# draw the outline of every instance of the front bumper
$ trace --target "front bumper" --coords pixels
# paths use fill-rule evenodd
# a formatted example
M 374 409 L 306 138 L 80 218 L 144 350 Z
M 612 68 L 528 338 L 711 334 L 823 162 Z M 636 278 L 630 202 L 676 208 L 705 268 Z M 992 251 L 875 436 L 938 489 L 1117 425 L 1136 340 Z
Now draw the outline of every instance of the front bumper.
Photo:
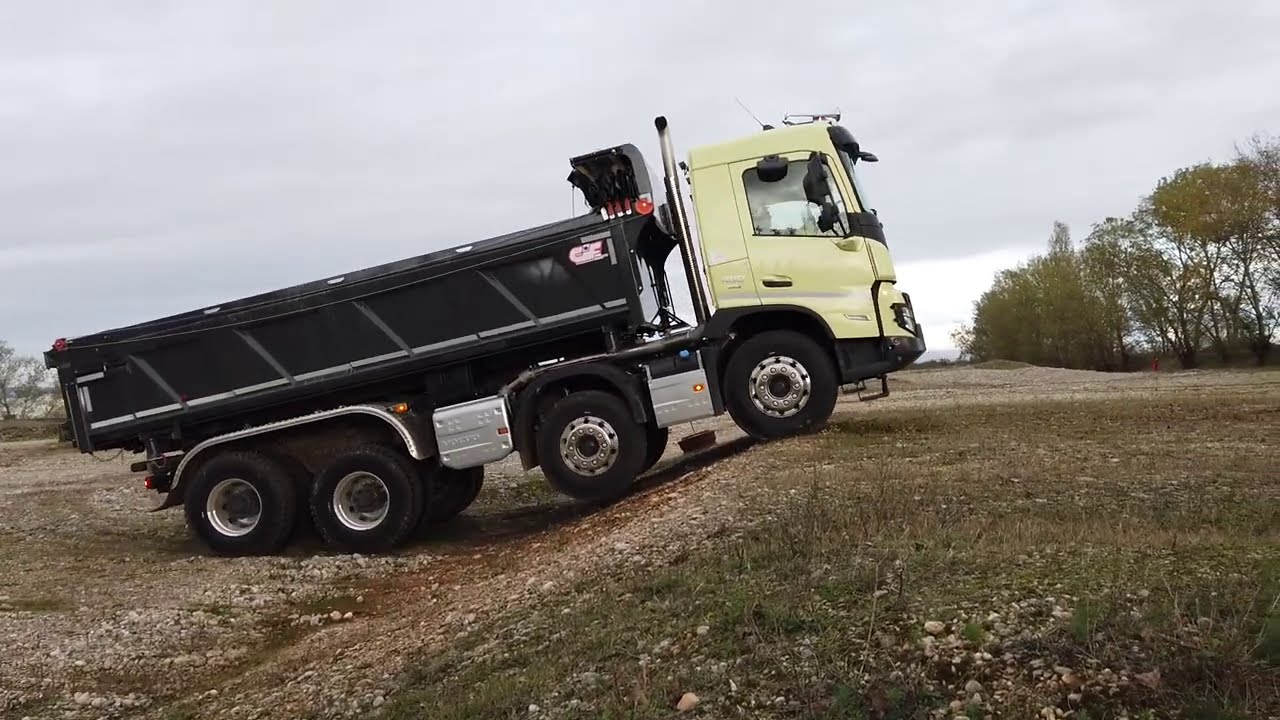
M 842 384 L 852 384 L 901 370 L 917 360 L 927 349 L 923 328 L 916 322 L 910 296 L 902 292 L 902 301 L 891 304 L 891 312 L 882 315 L 877 304 L 877 318 L 880 335 L 876 338 L 837 340 L 836 345 Z M 873 289 L 873 297 L 877 296 L 879 287 Z
M 898 337 L 886 338 L 886 355 L 893 367 L 891 371 L 901 370 L 917 360 L 927 349 L 922 330 L 918 330 L 919 334 L 911 337 Z

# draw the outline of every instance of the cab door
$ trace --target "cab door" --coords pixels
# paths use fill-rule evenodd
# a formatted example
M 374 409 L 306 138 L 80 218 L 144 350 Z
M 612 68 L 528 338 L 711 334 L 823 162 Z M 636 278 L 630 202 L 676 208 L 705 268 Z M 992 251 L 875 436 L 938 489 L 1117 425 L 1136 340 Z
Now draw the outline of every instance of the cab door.
M 850 204 L 852 196 L 836 170 L 838 163 L 828 155 L 821 156 L 827 167 L 828 189 L 839 216 L 831 230 L 819 229 L 820 206 L 807 201 L 803 183 L 811 153 L 805 150 L 780 155 L 787 161 L 786 175 L 771 183 L 761 179 L 756 159 L 730 164 L 730 173 L 756 293 L 762 305 L 791 305 L 811 309 L 825 321 L 837 338 L 877 337 L 878 331 L 870 292 L 875 278 L 866 239 L 845 236 L 846 211 L 857 208 Z

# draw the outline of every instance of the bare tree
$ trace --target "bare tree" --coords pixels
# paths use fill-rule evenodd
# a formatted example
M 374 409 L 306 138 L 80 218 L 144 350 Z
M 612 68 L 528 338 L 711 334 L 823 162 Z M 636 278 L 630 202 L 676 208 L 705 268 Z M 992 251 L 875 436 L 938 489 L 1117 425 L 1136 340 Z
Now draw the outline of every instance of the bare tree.
M 56 390 L 50 374 L 39 360 L 33 357 L 19 355 L 7 342 L 0 340 L 0 418 L 5 419 L 44 417 L 51 415 L 58 406 Z
M 1260 365 L 1265 363 L 1270 352 L 1275 334 L 1280 328 L 1280 139 L 1253 137 L 1246 150 L 1240 150 L 1232 167 L 1241 184 L 1248 192 L 1240 201 L 1243 216 L 1247 221 L 1243 232 L 1233 239 L 1230 250 L 1239 269 L 1243 307 L 1242 321 L 1248 335 L 1251 349 Z

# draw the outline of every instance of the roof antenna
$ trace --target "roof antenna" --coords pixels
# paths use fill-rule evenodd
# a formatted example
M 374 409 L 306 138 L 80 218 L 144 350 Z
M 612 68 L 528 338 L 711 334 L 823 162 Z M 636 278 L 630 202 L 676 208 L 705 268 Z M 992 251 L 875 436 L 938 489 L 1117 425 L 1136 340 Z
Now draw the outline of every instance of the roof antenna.
M 758 124 L 762 127 L 762 130 L 771 130 L 773 127 L 762 122 L 735 96 L 735 100 L 750 117 Z

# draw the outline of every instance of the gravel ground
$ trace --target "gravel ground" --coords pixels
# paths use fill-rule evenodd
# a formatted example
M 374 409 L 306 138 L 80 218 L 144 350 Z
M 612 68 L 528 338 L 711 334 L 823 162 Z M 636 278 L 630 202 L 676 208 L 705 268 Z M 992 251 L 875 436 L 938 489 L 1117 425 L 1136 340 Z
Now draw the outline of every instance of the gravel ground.
M 18 718 L 173 717 L 178 708 L 189 716 L 242 718 L 352 715 L 384 704 L 409 656 L 448 643 L 485 619 L 514 612 L 574 581 L 626 567 L 663 564 L 673 556 L 750 523 L 739 511 L 751 494 L 767 491 L 752 476 L 767 469 L 766 447 L 751 445 L 723 417 L 696 425 L 718 429 L 718 447 L 693 457 L 682 457 L 673 441 L 666 458 L 631 496 L 608 508 L 583 508 L 549 492 L 537 473 L 522 474 L 513 459 L 489 470 L 480 500 L 455 522 L 392 556 L 332 555 L 306 535 L 280 558 L 210 558 L 188 535 L 179 510 L 148 513 L 159 500 L 126 470 L 130 456 L 103 461 L 43 441 L 0 443 L 0 638 L 0 716 Z M 868 405 L 843 397 L 838 413 L 877 413 L 879 408 L 929 407 L 954 403 L 1008 403 L 1028 399 L 1157 393 L 1246 394 L 1280 383 L 1279 372 L 1206 372 L 1115 375 L 1036 368 L 1010 370 L 946 369 L 902 373 L 891 397 Z

